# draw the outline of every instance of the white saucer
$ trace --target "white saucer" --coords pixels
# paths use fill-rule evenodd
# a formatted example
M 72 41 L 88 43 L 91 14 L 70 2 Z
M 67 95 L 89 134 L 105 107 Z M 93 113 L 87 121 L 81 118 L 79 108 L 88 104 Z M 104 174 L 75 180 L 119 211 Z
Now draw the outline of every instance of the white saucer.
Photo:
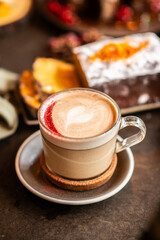
M 42 143 L 41 138 L 40 131 L 37 131 L 25 140 L 23 144 L 20 147 L 17 153 L 15 163 L 15 167 L 17 175 L 22 184 L 30 191 L 34 194 L 44 199 L 49 201 L 54 202 L 61 204 L 76 205 L 82 205 L 89 204 L 101 201 L 106 199 L 114 195 L 120 191 L 128 182 L 133 174 L 134 166 L 134 159 L 132 151 L 129 148 L 122 152 L 118 154 L 118 164 L 115 172 L 111 179 L 107 183 L 100 187 L 93 190 L 86 191 L 82 192 L 77 192 L 64 190 L 57 187 L 50 183 L 46 178 L 41 170 L 39 161 L 39 157 L 41 153 L 42 149 Z

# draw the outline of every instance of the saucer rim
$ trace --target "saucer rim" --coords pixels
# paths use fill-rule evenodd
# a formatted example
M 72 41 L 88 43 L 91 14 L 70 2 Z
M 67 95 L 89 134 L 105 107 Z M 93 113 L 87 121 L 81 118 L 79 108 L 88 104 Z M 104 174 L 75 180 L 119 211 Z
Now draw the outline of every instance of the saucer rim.
M 95 198 L 93 197 L 87 199 L 77 200 L 71 200 L 73 199 L 67 200 L 65 199 L 52 197 L 40 192 L 35 188 L 31 186 L 23 176 L 20 168 L 20 164 L 21 154 L 24 148 L 35 138 L 39 135 L 40 135 L 40 129 L 32 134 L 27 138 L 24 141 L 20 146 L 17 152 L 15 160 L 15 169 L 17 176 L 24 187 L 34 194 L 35 195 L 45 200 L 56 203 L 60 204 L 69 205 L 84 205 L 96 203 L 107 199 L 115 195 L 116 194 L 125 187 L 131 178 L 134 170 L 134 157 L 132 152 L 130 148 L 123 150 L 127 152 L 129 164 L 128 171 L 122 182 L 116 187 L 111 191 L 96 197 Z M 121 140 L 122 139 L 119 135 L 117 140 Z M 68 190 L 64 190 L 62 191 L 66 191 Z M 96 189 L 93 190 L 96 191 Z

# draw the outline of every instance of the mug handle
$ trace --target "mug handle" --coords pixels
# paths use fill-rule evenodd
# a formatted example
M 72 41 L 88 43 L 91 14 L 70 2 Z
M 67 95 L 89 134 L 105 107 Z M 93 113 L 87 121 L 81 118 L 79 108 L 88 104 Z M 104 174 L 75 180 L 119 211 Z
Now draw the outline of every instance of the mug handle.
M 146 127 L 143 121 L 139 118 L 135 116 L 126 116 L 121 118 L 121 124 L 120 129 L 122 129 L 128 126 L 133 126 L 139 128 L 139 132 L 129 137 L 124 139 L 121 141 L 116 143 L 116 148 L 115 152 L 117 153 L 122 151 L 128 147 L 130 147 L 136 144 L 137 144 L 143 140 L 146 134 Z

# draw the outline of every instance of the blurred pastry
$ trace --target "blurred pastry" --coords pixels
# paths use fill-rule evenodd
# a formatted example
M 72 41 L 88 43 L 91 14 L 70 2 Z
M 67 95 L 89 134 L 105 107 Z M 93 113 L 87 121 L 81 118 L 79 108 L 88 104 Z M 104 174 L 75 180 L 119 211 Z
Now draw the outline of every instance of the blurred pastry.
M 41 103 L 41 102 L 38 95 L 35 90 L 34 86 L 33 75 L 31 71 L 24 71 L 21 76 L 20 78 L 20 82 L 19 86 L 20 94 L 27 107 L 29 111 L 33 117 L 36 117 L 37 113 L 37 109 L 38 109 Z
M 24 102 L 29 110 L 32 116 L 36 117 L 38 109 L 43 100 L 44 100 L 50 95 L 58 91 L 69 88 L 80 87 L 80 84 L 77 75 L 76 75 L 74 66 L 71 64 L 66 63 L 62 61 L 50 58 L 37 58 L 34 62 L 33 64 L 32 71 L 25 71 L 21 74 L 19 87 L 20 93 Z
M 16 0 L 1 0 L 0 3 L 0 25 L 1 27 L 7 25 L 14 23 L 19 20 L 24 18 L 28 13 L 31 9 L 32 5 L 32 0 L 20 0 L 22 1 Z
M 64 61 L 71 62 L 73 61 L 72 56 L 72 48 L 79 46 L 82 44 L 82 41 L 80 37 L 74 33 L 70 32 L 69 33 L 60 35 L 61 36 L 55 37 L 50 38 L 49 42 L 49 46 L 51 50 L 52 54 L 54 58 L 63 59 Z
M 98 31 L 94 28 L 91 29 L 80 34 L 78 36 L 78 34 L 71 32 L 69 32 L 65 34 L 63 34 L 57 37 L 54 37 L 50 38 L 49 42 L 49 46 L 51 50 L 53 58 L 60 59 L 67 62 L 73 62 L 72 49 L 81 45 L 96 41 L 102 39 L 103 35 Z
M 69 88 L 80 87 L 80 85 L 78 79 L 76 75 L 75 69 L 73 65 L 59 60 L 48 58 L 37 58 L 34 63 L 33 66 L 33 73 L 34 83 L 35 89 L 38 94 L 41 101 L 45 100 L 48 96 L 52 94 L 61 90 Z

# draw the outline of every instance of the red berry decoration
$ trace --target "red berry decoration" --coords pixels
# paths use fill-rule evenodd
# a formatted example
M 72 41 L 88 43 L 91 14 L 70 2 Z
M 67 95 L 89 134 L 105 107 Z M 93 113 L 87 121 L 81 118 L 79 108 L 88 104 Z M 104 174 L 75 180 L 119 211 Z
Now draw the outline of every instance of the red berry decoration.
M 72 5 L 68 4 L 61 4 L 57 1 L 55 0 L 51 1 L 53 0 L 49 1 L 47 6 L 49 11 L 65 24 L 69 24 L 71 25 L 77 23 L 79 20 L 78 16 L 76 16 L 75 12 L 74 14 L 74 9 Z
M 155 12 L 159 12 L 160 10 L 160 0 L 151 0 L 150 3 L 150 7 L 151 11 Z
M 66 6 L 63 6 L 62 11 L 60 17 L 64 23 L 70 24 L 74 24 L 72 23 L 76 22 L 74 18 L 73 12 Z
M 59 15 L 61 12 L 61 6 L 58 2 L 54 1 L 50 1 L 49 3 L 48 1 L 48 9 L 53 13 L 56 15 Z
M 120 7 L 116 14 L 116 19 L 120 21 L 127 22 L 131 20 L 132 20 L 133 15 L 133 11 L 132 8 L 126 5 L 124 5 L 120 6 Z

